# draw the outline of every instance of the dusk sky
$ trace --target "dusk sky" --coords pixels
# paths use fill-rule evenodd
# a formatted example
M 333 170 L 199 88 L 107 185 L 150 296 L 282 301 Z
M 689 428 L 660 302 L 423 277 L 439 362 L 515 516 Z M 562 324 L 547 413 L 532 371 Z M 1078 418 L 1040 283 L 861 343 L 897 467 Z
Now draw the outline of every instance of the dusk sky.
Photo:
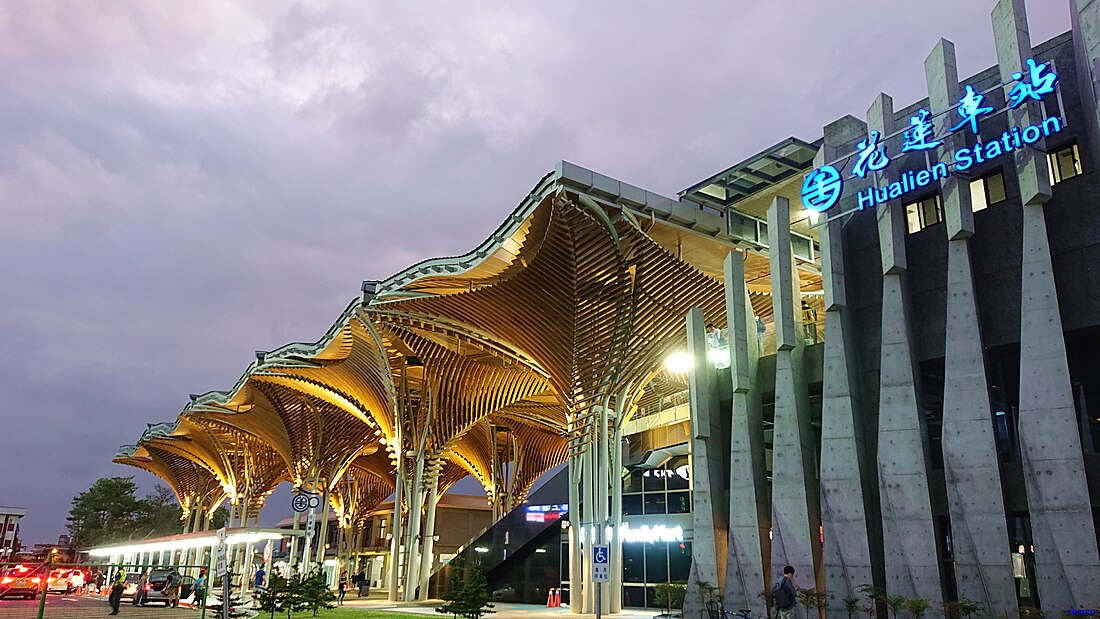
M 923 60 L 941 35 L 955 42 L 962 76 L 995 64 L 989 0 L 818 0 L 671 2 L 59 2 L 0 2 L 0 344 L 5 356 L 0 376 L 0 504 L 28 508 L 22 527 L 24 543 L 57 541 L 72 497 L 101 476 L 135 475 L 144 490 L 152 489 L 153 476 L 110 462 L 119 445 L 134 442 L 149 423 L 173 420 L 192 394 L 231 387 L 258 351 L 320 337 L 358 291 L 362 279 L 380 279 L 424 258 L 464 253 L 485 239 L 561 158 L 668 196 L 789 136 L 816 141 L 823 125 L 846 114 L 862 117 L 877 92 L 890 93 L 899 108 L 925 95 Z M 1070 29 L 1067 0 L 1032 0 L 1029 12 L 1033 44 Z M 263 515 L 267 522 L 290 511 L 282 500 Z

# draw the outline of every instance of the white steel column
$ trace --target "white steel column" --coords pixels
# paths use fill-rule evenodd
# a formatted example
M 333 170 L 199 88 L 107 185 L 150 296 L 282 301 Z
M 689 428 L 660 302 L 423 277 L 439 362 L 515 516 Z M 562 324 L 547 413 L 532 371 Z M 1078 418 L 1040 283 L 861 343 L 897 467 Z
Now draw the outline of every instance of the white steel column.
M 568 484 L 569 499 L 568 530 L 568 547 L 570 571 L 569 578 L 569 606 L 571 614 L 579 614 L 584 612 L 582 601 L 583 575 L 582 556 L 583 552 L 581 540 L 583 528 L 580 504 L 580 486 L 583 473 L 580 454 L 573 452 L 569 457 L 568 473 L 571 483 Z M 575 431 L 576 421 L 573 421 L 571 431 Z
M 434 541 L 438 499 L 438 472 L 432 478 L 427 507 L 426 521 L 424 526 L 423 549 L 420 567 L 420 589 L 417 600 L 428 600 L 428 587 L 434 564 Z

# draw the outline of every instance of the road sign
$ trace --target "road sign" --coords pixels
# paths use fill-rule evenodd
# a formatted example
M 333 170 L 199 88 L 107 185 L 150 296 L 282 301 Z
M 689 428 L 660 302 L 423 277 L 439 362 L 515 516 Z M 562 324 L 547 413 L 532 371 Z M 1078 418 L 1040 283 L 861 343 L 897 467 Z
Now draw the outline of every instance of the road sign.
M 216 552 L 216 576 L 223 577 L 227 575 L 228 571 L 226 552 L 226 544 L 218 544 Z
M 314 530 L 316 519 L 316 511 L 310 510 L 307 517 L 307 522 L 306 527 L 307 535 L 312 536 Z
M 593 582 L 609 582 L 610 562 L 610 550 L 608 545 L 593 545 Z
M 224 527 L 217 529 L 217 539 L 220 544 L 225 544 L 227 537 L 227 529 Z

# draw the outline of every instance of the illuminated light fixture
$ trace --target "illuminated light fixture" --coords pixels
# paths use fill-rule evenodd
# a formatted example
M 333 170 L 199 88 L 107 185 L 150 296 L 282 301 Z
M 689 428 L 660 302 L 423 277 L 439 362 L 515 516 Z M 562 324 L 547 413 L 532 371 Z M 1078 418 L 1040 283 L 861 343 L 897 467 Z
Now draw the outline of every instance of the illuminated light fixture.
M 635 528 L 624 525 L 620 531 L 621 538 L 624 543 L 645 543 L 668 542 L 680 542 L 684 541 L 684 535 L 683 528 L 679 525 L 672 527 L 661 525 L 649 526 L 645 525 Z
M 484 553 L 488 552 L 488 548 L 481 546 L 477 546 L 474 550 L 479 553 Z
M 708 349 L 707 357 L 709 362 L 719 369 L 723 369 L 730 366 L 729 349 L 728 347 L 717 347 Z
M 545 553 L 547 552 L 545 548 L 539 548 L 534 552 L 539 553 Z
M 820 212 L 809 209 L 806 209 L 805 212 L 811 224 L 817 224 L 820 216 Z
M 93 549 L 89 551 L 89 555 L 108 557 L 116 555 L 123 555 L 146 552 L 155 552 L 181 550 L 214 547 L 218 545 L 217 532 L 211 531 L 209 535 L 204 535 L 143 543 L 112 546 Z M 225 544 L 230 545 L 254 543 L 266 540 L 276 540 L 294 534 L 266 531 L 243 531 L 229 533 Z
M 689 372 L 694 366 L 694 359 L 689 353 L 682 351 L 676 351 L 669 355 L 665 360 L 665 368 L 670 372 L 680 374 Z

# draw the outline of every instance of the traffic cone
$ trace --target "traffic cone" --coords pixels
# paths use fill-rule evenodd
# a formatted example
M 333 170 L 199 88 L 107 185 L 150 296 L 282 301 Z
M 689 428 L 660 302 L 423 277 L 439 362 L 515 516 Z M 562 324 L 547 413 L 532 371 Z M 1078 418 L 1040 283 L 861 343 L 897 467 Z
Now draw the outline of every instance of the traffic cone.
M 550 589 L 548 592 L 548 597 L 546 607 L 549 608 L 554 608 L 554 589 Z
M 554 590 L 554 607 L 556 608 L 561 607 L 561 589 L 559 588 Z

